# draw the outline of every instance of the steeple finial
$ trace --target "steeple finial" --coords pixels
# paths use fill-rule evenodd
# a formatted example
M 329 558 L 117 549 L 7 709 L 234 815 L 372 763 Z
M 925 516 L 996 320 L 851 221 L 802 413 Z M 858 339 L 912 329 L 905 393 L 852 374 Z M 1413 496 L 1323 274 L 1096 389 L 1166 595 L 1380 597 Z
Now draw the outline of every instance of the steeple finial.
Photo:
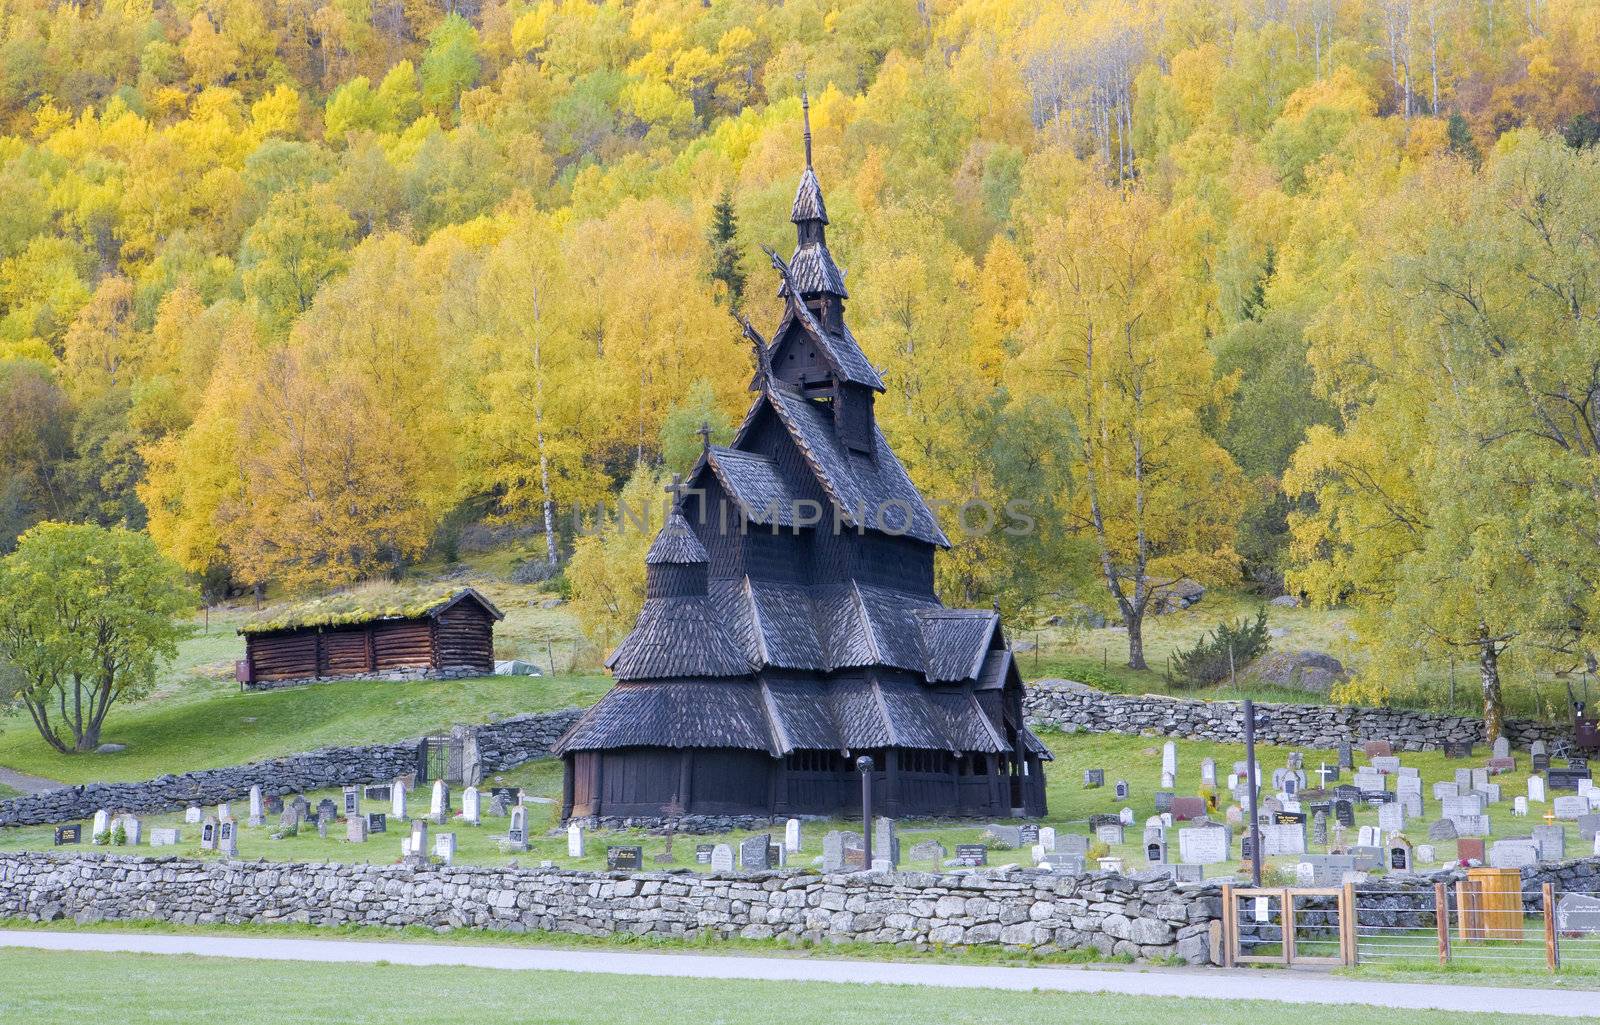
M 697 432 L 700 436 L 702 441 L 702 449 L 703 453 L 708 452 L 711 444 L 711 428 L 707 419 L 703 419 Z
M 809 104 L 808 95 L 804 87 L 802 88 L 803 134 L 806 166 L 809 170 L 812 166 L 812 139 L 809 118 Z

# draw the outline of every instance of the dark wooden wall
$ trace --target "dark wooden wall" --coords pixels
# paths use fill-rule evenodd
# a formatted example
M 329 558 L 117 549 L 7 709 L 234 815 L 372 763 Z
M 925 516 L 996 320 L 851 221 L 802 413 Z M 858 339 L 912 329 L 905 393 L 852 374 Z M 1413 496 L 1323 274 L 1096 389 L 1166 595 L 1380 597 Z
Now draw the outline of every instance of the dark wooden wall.
M 489 614 L 474 602 L 463 601 L 434 618 L 434 648 L 436 655 L 434 668 L 444 671 L 473 671 L 487 674 L 493 672 L 493 621 Z
M 246 636 L 246 657 L 250 662 L 252 680 L 262 682 L 308 678 L 333 678 L 405 670 L 455 671 L 469 670 L 486 674 L 493 671 L 493 621 L 488 612 L 473 602 L 463 602 L 430 619 L 388 620 L 344 626 L 315 627 Z

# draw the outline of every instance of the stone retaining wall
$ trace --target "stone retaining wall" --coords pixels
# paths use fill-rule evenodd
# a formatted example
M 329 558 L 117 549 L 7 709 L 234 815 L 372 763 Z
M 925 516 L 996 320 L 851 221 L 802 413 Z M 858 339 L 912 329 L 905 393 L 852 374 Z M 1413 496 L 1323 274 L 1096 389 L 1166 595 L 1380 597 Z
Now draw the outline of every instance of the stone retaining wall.
M 185 924 L 294 922 L 325 926 L 352 924 L 390 927 L 469 928 L 599 935 L 622 933 L 671 938 L 713 937 L 802 941 L 1028 948 L 1045 952 L 1092 946 L 1104 955 L 1207 963 L 1211 956 L 1211 924 L 1219 912 L 1218 887 L 1210 883 L 1179 887 L 1168 880 L 1143 881 L 1116 875 L 1061 876 L 1033 871 L 936 875 L 914 873 L 825 875 L 793 870 L 722 877 L 683 871 L 629 875 L 542 869 L 207 862 L 184 859 L 48 852 L 0 854 L 0 916 L 44 920 L 145 919 Z
M 481 670 L 450 670 L 408 669 L 377 673 L 342 676 L 318 676 L 256 681 L 242 684 L 243 690 L 251 692 L 259 692 L 315 685 L 322 685 L 361 681 L 397 682 L 444 681 L 483 677 L 489 675 Z
M 0 827 L 44 824 L 90 818 L 99 809 L 145 813 L 173 810 L 194 802 L 208 804 L 245 798 L 253 785 L 270 794 L 302 793 L 338 786 L 370 782 L 385 782 L 418 769 L 418 740 L 393 744 L 325 749 L 237 766 L 167 776 L 136 783 L 93 783 L 0 802 Z M 547 713 L 524 715 L 469 728 L 476 739 L 481 767 L 485 773 L 502 771 L 549 754 L 551 748 L 582 713 L 576 708 Z
M 1070 732 L 1109 732 L 1139 735 L 1150 734 L 1242 744 L 1242 701 L 1200 701 L 1156 695 L 1114 695 L 1066 680 L 1041 680 L 1025 688 L 1025 711 L 1031 723 Z M 1484 742 L 1482 719 L 1401 709 L 1328 705 L 1256 703 L 1256 738 L 1263 743 L 1329 749 L 1344 741 L 1388 740 L 1396 750 L 1441 749 L 1446 741 Z M 1570 731 L 1553 725 L 1522 720 L 1506 720 L 1504 730 L 1513 746 L 1525 748 L 1534 740 L 1570 739 Z

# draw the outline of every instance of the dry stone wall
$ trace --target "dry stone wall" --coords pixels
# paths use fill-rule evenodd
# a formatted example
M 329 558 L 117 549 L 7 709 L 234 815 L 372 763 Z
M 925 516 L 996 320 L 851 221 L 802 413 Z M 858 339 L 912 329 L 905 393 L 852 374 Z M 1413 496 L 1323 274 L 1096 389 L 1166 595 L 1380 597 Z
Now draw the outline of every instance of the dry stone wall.
M 50 852 L 0 854 L 0 916 L 42 921 L 157 920 L 181 924 L 290 922 L 323 926 L 348 925 L 557 932 L 584 935 L 632 934 L 668 938 L 710 937 L 934 946 L 999 946 L 1047 951 L 1094 947 L 1104 955 L 1207 963 L 1211 956 L 1211 924 L 1219 914 L 1219 889 L 1213 884 L 1178 885 L 1167 879 L 1144 880 L 1100 873 L 1072 877 L 1036 872 L 941 874 L 900 873 L 829 875 L 792 870 L 744 875 L 702 875 L 686 871 L 629 875 L 542 869 L 221 862 Z
M 207 804 L 245 798 L 253 785 L 270 794 L 301 793 L 343 785 L 388 781 L 417 769 L 419 740 L 395 744 L 332 748 L 237 766 L 167 776 L 136 783 L 94 783 L 0 801 L 0 827 L 44 824 L 88 818 L 100 809 L 145 813 L 167 811 L 193 803 Z M 469 728 L 475 738 L 483 772 L 499 772 L 550 753 L 552 747 L 582 713 L 576 708 L 547 713 L 524 715 Z
M 1234 743 L 1243 743 L 1241 701 L 1205 701 L 1154 695 L 1121 695 L 1108 693 L 1068 680 L 1041 680 L 1025 689 L 1025 711 L 1031 723 L 1070 732 L 1109 732 L 1140 735 L 1159 735 Z M 1332 705 L 1256 703 L 1256 738 L 1263 743 L 1329 749 L 1345 741 L 1389 740 L 1396 750 L 1416 751 L 1442 748 L 1448 740 L 1485 744 L 1482 719 L 1401 709 Z M 1553 725 L 1509 719 L 1503 727 L 1513 746 L 1525 748 L 1534 740 L 1556 741 L 1571 734 Z

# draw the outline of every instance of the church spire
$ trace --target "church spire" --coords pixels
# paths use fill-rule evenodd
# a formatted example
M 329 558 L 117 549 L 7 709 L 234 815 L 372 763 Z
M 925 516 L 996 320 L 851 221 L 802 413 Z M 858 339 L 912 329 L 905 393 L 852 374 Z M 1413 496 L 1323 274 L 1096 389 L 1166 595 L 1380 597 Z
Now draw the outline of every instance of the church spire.
M 790 272 L 803 298 L 810 300 L 831 298 L 836 306 L 838 300 L 848 297 L 844 282 L 844 276 L 834 261 L 827 247 L 825 233 L 828 217 L 820 185 L 812 165 L 812 140 L 809 118 L 809 98 L 802 90 L 803 135 L 806 165 L 802 175 L 791 212 L 791 221 L 796 225 L 797 247 L 790 261 Z M 781 295 L 786 294 L 786 287 L 779 290 Z

